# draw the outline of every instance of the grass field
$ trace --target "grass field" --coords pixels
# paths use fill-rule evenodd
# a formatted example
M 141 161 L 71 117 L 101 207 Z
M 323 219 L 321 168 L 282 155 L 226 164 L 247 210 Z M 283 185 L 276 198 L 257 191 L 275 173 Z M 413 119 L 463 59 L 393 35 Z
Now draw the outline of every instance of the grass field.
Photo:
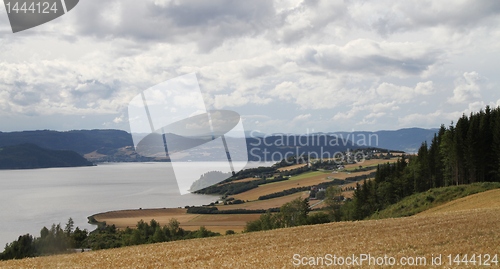
M 260 196 L 277 192 L 297 187 L 311 186 L 316 185 L 323 182 L 330 181 L 325 178 L 329 175 L 322 173 L 316 176 L 312 176 L 298 180 L 289 180 L 277 182 L 276 183 L 260 185 L 260 186 L 256 188 L 233 196 L 236 199 L 240 199 L 246 201 L 250 201 L 257 200 Z
M 339 173 L 333 174 L 326 172 L 317 171 L 313 172 L 309 172 L 293 177 L 289 180 L 277 182 L 269 184 L 265 184 L 240 194 L 232 196 L 237 199 L 253 201 L 258 199 L 258 197 L 264 195 L 273 193 L 288 189 L 299 187 L 309 186 L 313 186 L 323 182 L 331 181 L 328 177 L 342 180 L 351 177 L 359 175 L 366 175 L 374 171 L 367 171 L 355 173 L 345 173 L 341 172 Z
M 308 190 L 304 192 L 300 192 L 285 196 L 264 200 L 259 200 L 247 202 L 242 204 L 230 205 L 226 205 L 216 206 L 219 210 L 242 209 L 266 209 L 279 207 L 285 203 L 289 202 L 299 197 L 306 198 L 309 196 Z
M 303 167 L 307 165 L 306 163 L 302 164 L 297 164 L 289 166 L 278 168 L 277 170 L 281 172 L 284 171 L 292 170 L 295 169 Z
M 414 194 L 403 199 L 397 203 L 392 205 L 381 211 L 371 216 L 372 219 L 401 217 L 414 215 L 457 199 L 468 196 L 472 194 L 481 193 L 481 198 L 484 191 L 500 188 L 500 183 L 482 182 L 484 183 L 476 183 L 468 185 L 452 186 L 432 189 L 425 192 Z M 465 206 L 466 203 L 462 202 L 460 205 Z M 470 207 L 474 207 L 474 205 L 470 205 Z
M 477 194 L 475 200 L 488 200 L 481 203 L 481 208 L 462 211 L 450 211 L 393 219 L 333 223 L 311 226 L 307 226 L 227 236 L 171 242 L 73 254 L 0 262 L 0 268 L 302 268 L 294 266 L 299 260 L 293 258 L 312 257 L 324 257 L 328 254 L 344 257 L 366 254 L 375 257 L 394 257 L 397 264 L 403 257 L 417 259 L 421 266 L 408 266 L 412 268 L 430 268 L 432 256 L 443 255 L 442 264 L 433 268 L 475 268 L 474 264 L 449 264 L 446 255 L 469 254 L 500 254 L 500 219 L 499 196 L 490 192 Z M 368 261 L 364 261 L 362 268 L 380 268 L 380 266 L 368 266 Z M 401 264 L 386 268 L 401 268 Z M 487 268 L 495 268 L 499 266 L 487 266 Z M 313 261 L 321 262 L 320 258 Z
M 210 215 L 210 218 L 204 215 L 194 214 L 187 214 L 186 209 L 180 208 L 170 209 L 159 209 L 125 210 L 98 214 L 94 216 L 97 221 L 105 221 L 109 225 L 114 224 L 117 228 L 122 229 L 129 227 L 134 228 L 140 219 L 148 222 L 153 218 L 162 225 L 167 224 L 171 218 L 175 218 L 181 223 L 181 227 L 187 230 L 197 230 L 200 226 L 204 226 L 209 230 L 222 233 L 229 229 L 239 232 L 243 230 L 247 221 L 257 219 L 260 214 Z M 234 198 L 250 202 L 235 205 L 217 206 L 219 210 L 242 209 L 266 209 L 278 207 L 299 197 L 305 198 L 308 197 L 308 191 L 293 194 L 286 196 L 261 201 L 257 200 L 259 196 L 297 187 L 310 186 L 329 181 L 328 177 L 342 179 L 356 175 L 361 175 L 370 173 L 372 171 L 368 171 L 357 173 L 348 173 L 342 172 L 334 174 L 328 172 L 318 171 L 313 172 L 307 172 L 297 176 L 292 177 L 290 180 L 261 185 L 257 188 L 234 196 Z M 387 162 L 387 160 L 368 160 L 368 164 L 372 165 L 375 163 Z M 245 178 L 237 182 L 256 180 L 253 178 Z M 347 196 L 352 196 L 352 192 L 344 194 Z M 354 165 L 349 165 L 353 168 L 358 168 Z M 354 185 L 352 183 L 343 187 Z M 303 164 L 297 166 L 303 166 Z
M 167 225 L 171 218 L 176 218 L 180 223 L 180 227 L 186 230 L 198 230 L 200 226 L 204 226 L 209 230 L 223 234 L 228 230 L 233 230 L 237 232 L 241 232 L 248 221 L 254 220 L 259 218 L 260 214 L 217 214 L 213 215 L 191 214 L 187 214 L 185 209 L 173 209 L 170 208 L 166 209 L 154 209 L 132 210 L 113 211 L 94 215 L 95 219 L 100 222 L 104 221 L 109 225 L 114 225 L 119 229 L 124 229 L 127 227 L 134 228 L 141 219 L 149 223 L 153 218 L 162 225 Z
M 248 221 L 259 219 L 260 214 L 214 214 L 210 215 L 194 214 L 190 214 L 186 213 L 186 209 L 174 208 L 176 209 L 154 209 L 132 210 L 114 211 L 94 215 L 95 219 L 100 222 L 104 221 L 109 225 L 114 225 L 121 230 L 127 227 L 135 227 L 138 221 L 143 220 L 149 223 L 151 219 L 154 219 L 162 225 L 168 224 L 169 220 L 173 218 L 177 219 L 180 223 L 182 228 L 186 230 L 197 230 L 200 226 L 204 226 L 209 230 L 223 234 L 228 230 L 233 230 L 236 232 L 241 232 Z M 218 210 L 243 209 L 266 209 L 278 207 L 299 197 L 308 198 L 308 192 L 300 192 L 290 195 L 266 200 L 258 201 L 254 201 L 242 204 L 232 205 L 225 205 L 218 206 Z
M 180 223 L 185 223 L 189 221 L 197 216 L 196 214 L 187 214 L 186 209 L 174 208 L 168 208 L 166 209 L 154 209 L 132 210 L 125 210 L 102 213 L 94 215 L 95 219 L 100 222 L 106 221 L 107 224 L 110 225 L 114 224 L 117 228 L 122 229 L 128 227 L 132 228 L 136 226 L 137 222 L 142 219 L 148 223 L 151 219 L 154 219 L 163 225 L 168 224 L 169 220 L 173 218 L 177 219 Z
M 481 193 L 475 194 L 458 199 L 436 207 L 432 208 L 421 213 L 418 215 L 424 215 L 451 212 L 469 210 L 489 208 L 500 208 L 500 189 L 494 189 Z

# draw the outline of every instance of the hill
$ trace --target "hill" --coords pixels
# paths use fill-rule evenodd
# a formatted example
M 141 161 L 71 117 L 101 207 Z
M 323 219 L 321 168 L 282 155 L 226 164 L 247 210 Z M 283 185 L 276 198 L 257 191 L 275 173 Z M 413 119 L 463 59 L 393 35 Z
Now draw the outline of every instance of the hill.
M 133 146 L 132 138 L 129 133 L 119 130 L 76 130 L 64 132 L 45 130 L 38 130 L 36 131 L 8 132 L 0 132 L 0 147 L 10 146 L 27 143 L 38 145 L 40 147 L 53 150 L 71 150 L 83 155 L 97 150 L 100 154 L 108 154 L 112 151 L 124 147 Z
M 431 189 L 425 192 L 417 193 L 407 197 L 396 203 L 391 205 L 385 209 L 377 212 L 368 218 L 372 219 L 395 218 L 415 215 L 421 212 L 433 211 L 443 206 L 447 208 L 449 204 L 454 204 L 463 199 L 467 201 L 474 193 L 481 197 L 483 196 L 485 191 L 496 189 L 500 188 L 500 183 L 494 182 L 483 182 L 466 185 L 444 187 Z M 463 206 L 465 202 L 460 202 L 459 204 Z
M 441 257 L 441 267 L 477 267 L 477 264 L 454 263 L 455 255 L 474 254 L 481 254 L 483 263 L 486 254 L 490 255 L 490 265 L 497 266 L 500 241 L 500 208 L 495 206 L 485 208 L 444 214 L 440 213 L 394 219 L 331 223 L 311 226 L 305 226 L 244 234 L 129 247 L 118 249 L 0 262 L 1 268 L 183 268 L 293 268 L 299 263 L 328 265 L 328 258 L 333 259 L 333 254 L 337 257 L 359 257 L 366 255 L 380 261 L 379 257 L 394 257 L 395 267 L 401 267 L 403 262 L 419 264 L 418 268 L 427 268 L 431 266 L 434 258 L 434 266 L 438 265 L 436 257 Z M 365 260 L 360 266 L 369 267 L 369 261 Z M 371 267 L 380 267 L 371 262 Z M 496 196 L 497 202 L 500 197 Z
M 376 137 L 377 139 L 376 144 L 374 139 L 371 139 L 371 146 L 375 147 L 402 151 L 414 154 L 425 140 L 429 145 L 433 137 L 440 130 L 438 129 L 407 128 L 404 129 L 394 130 L 386 130 L 371 132 L 365 132 L 361 131 L 353 132 L 338 132 L 334 133 L 346 137 Z
M 422 141 L 430 141 L 437 130 L 429 129 L 410 128 L 393 131 L 363 132 L 354 132 L 350 133 L 344 132 L 332 133 L 328 135 L 319 133 L 306 135 L 279 134 L 271 135 L 256 134 L 252 132 L 246 139 L 249 161 L 280 161 L 271 159 L 273 152 L 277 158 L 288 154 L 287 156 L 301 154 L 305 152 L 328 152 L 332 154 L 339 151 L 353 150 L 362 147 L 378 148 L 413 152 L 419 147 Z M 46 149 L 59 150 L 71 150 L 77 152 L 92 161 L 153 161 L 155 158 L 141 156 L 135 152 L 131 134 L 121 130 L 75 130 L 62 132 L 47 130 L 38 130 L 36 131 L 8 132 L 0 132 L 0 147 L 11 146 L 26 143 L 34 144 Z M 170 141 L 174 141 L 168 150 L 179 150 L 179 145 L 184 144 L 189 147 L 202 144 L 194 139 L 186 139 L 182 140 L 178 137 L 171 135 Z M 158 156 L 163 157 L 155 159 L 165 161 L 163 146 L 157 149 Z M 242 156 L 245 150 L 236 148 L 233 156 Z M 202 146 L 202 150 L 207 153 L 219 151 Z M 196 156 L 187 155 L 186 160 L 196 161 Z M 225 137 L 228 142 L 243 138 L 235 138 Z M 271 152 L 266 155 L 264 151 Z M 208 157 L 203 155 L 204 160 Z
M 430 209 L 423 212 L 418 215 L 423 215 L 443 213 L 478 209 L 495 207 L 496 208 L 500 208 L 500 189 L 495 189 L 484 192 L 475 194 L 458 199 Z
M 39 168 L 62 167 L 92 166 L 92 164 L 76 152 L 65 150 L 47 150 L 33 144 L 20 144 L 22 145 L 10 146 L 0 148 L 0 169 L 24 169 Z

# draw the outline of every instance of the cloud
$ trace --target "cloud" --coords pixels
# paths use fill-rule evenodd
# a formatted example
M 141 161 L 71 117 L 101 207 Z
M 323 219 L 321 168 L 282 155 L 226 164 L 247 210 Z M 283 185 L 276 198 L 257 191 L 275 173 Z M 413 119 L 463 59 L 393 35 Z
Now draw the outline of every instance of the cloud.
M 259 0 L 250 2 L 244 1 L 216 0 L 209 3 L 192 0 L 182 1 L 140 1 L 127 0 L 123 1 L 86 1 L 79 4 L 77 12 L 77 19 L 74 26 L 79 34 L 95 36 L 102 38 L 131 38 L 143 42 L 166 42 L 178 44 L 185 42 L 196 42 L 201 52 L 208 52 L 230 39 L 246 36 L 252 36 L 260 34 L 272 23 L 275 12 L 271 1 Z
M 295 49 L 288 49 L 287 52 L 288 57 L 293 59 L 301 66 L 318 68 L 322 71 L 332 71 L 344 73 L 351 72 L 374 75 L 378 76 L 383 75 L 391 75 L 404 77 L 411 75 L 419 75 L 434 65 L 440 63 L 440 57 L 444 52 L 422 43 L 414 42 L 379 42 L 368 39 L 354 39 L 343 46 L 331 45 L 305 46 Z
M 482 78 L 480 77 L 478 73 L 473 71 L 474 72 L 465 72 L 460 79 L 455 80 L 455 87 L 453 91 L 453 96 L 447 100 L 448 102 L 456 104 L 457 103 L 466 103 L 472 100 L 476 100 L 481 97 L 481 82 Z
M 310 119 L 312 115 L 310 114 L 302 114 L 297 116 L 291 121 L 295 122 L 304 121 L 309 119 L 309 117 Z
M 483 1 L 479 4 L 478 2 L 473 0 L 453 1 L 429 1 L 412 0 L 397 4 L 392 1 L 380 1 L 368 3 L 363 7 L 364 12 L 360 12 L 359 15 L 366 14 L 370 9 L 373 15 L 369 17 L 371 21 L 370 25 L 382 35 L 393 34 L 401 32 L 415 31 L 419 29 L 440 26 L 464 30 L 476 27 L 481 27 L 485 23 L 493 19 L 497 19 L 500 12 L 500 3 L 495 1 Z M 390 4 L 390 8 L 386 7 Z
M 119 124 L 117 123 L 122 123 L 124 121 L 124 117 L 122 114 L 122 116 L 114 118 L 113 121 L 114 123 Z
M 395 129 L 403 125 L 431 124 L 458 111 L 473 110 L 500 98 L 495 88 L 500 83 L 494 75 L 497 66 L 500 32 L 499 4 L 491 1 L 478 4 L 471 0 L 437 2 L 414 0 L 399 2 L 391 0 L 372 1 L 314 0 L 262 0 L 249 2 L 217 0 L 206 3 L 201 1 L 157 0 L 143 1 L 83 1 L 69 14 L 42 26 L 14 35 L 3 25 L 0 30 L 4 35 L 0 47 L 0 115 L 40 116 L 57 115 L 86 117 L 106 116 L 106 121 L 113 127 L 113 119 L 120 120 L 129 101 L 141 91 L 164 81 L 191 72 L 196 73 L 208 107 L 236 110 L 241 116 L 259 114 L 268 118 L 252 118 L 245 123 L 269 133 L 313 127 L 327 131 L 332 128 L 351 129 L 357 124 L 375 128 Z M 0 17 L 7 26 L 6 16 Z
M 434 85 L 432 81 L 428 81 L 426 82 L 421 82 L 417 83 L 417 85 L 415 89 L 415 93 L 422 95 L 430 95 L 435 93 Z
M 398 121 L 401 127 L 409 127 L 420 126 L 426 128 L 436 128 L 443 124 L 448 123 L 459 118 L 461 114 L 460 112 L 454 112 L 448 113 L 441 110 L 437 110 L 437 111 L 429 113 L 415 113 L 400 117 Z

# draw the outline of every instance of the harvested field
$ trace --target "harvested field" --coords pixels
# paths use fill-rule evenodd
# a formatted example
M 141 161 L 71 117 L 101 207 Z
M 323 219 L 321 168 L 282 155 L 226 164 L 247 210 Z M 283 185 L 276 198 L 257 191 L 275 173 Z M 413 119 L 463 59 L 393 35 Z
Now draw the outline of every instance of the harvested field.
M 245 182 L 257 180 L 260 180 L 261 178 L 248 177 L 248 178 L 241 179 L 239 180 L 235 180 L 229 183 L 224 183 L 227 184 L 228 184 L 240 182 Z
M 346 198 L 351 198 L 351 200 L 354 196 L 354 191 L 344 191 L 346 192 L 342 192 L 342 195 Z
M 365 175 L 370 173 L 373 171 L 363 171 L 365 172 L 353 173 L 339 173 L 335 174 L 319 172 L 310 172 L 311 176 L 306 176 L 303 174 L 296 177 L 293 177 L 289 180 L 267 184 L 261 185 L 254 189 L 233 196 L 235 199 L 248 200 L 250 201 L 257 200 L 260 196 L 273 193 L 282 191 L 288 189 L 299 187 L 309 186 L 313 186 L 323 182 L 327 182 L 330 181 L 328 177 L 340 179 L 344 179 L 350 177 L 361 175 Z M 344 187 L 348 185 L 342 186 Z
M 268 184 L 261 185 L 257 188 L 232 196 L 236 199 L 240 199 L 245 201 L 247 200 L 251 201 L 256 200 L 261 196 L 267 194 L 278 192 L 288 189 L 298 187 L 311 186 L 316 185 L 323 182 L 330 181 L 325 178 L 329 175 L 327 174 L 321 174 L 323 175 L 318 175 L 298 180 L 289 180 Z
M 246 203 L 233 205 L 228 205 L 216 206 L 219 210 L 242 209 L 266 209 L 279 207 L 285 203 L 289 202 L 299 197 L 306 198 L 309 196 L 309 191 L 300 192 L 285 196 L 271 199 L 251 201 Z
M 225 231 L 230 229 L 240 233 L 243 230 L 247 221 L 258 219 L 261 214 L 215 214 L 211 215 L 193 214 L 186 213 L 186 209 L 157 209 L 131 210 L 115 211 L 98 214 L 94 216 L 97 221 L 105 221 L 109 225 L 114 225 L 119 229 L 124 229 L 127 227 L 135 228 L 138 221 L 142 220 L 149 223 L 153 218 L 162 225 L 166 225 L 173 217 L 179 221 L 182 228 L 188 230 L 197 230 L 200 226 L 204 226 L 209 230 L 216 232 L 225 233 Z
M 102 213 L 94 215 L 95 219 L 100 222 L 105 221 L 109 225 L 113 224 L 120 229 L 124 229 L 128 227 L 132 228 L 136 226 L 137 222 L 141 220 L 141 219 L 148 223 L 152 219 L 154 219 L 162 225 L 168 224 L 169 220 L 173 218 L 177 219 L 181 224 L 185 223 L 197 216 L 196 214 L 187 214 L 186 209 L 174 208 L 168 208 L 164 209 L 153 209 L 131 210 L 125 210 Z
M 500 254 L 500 208 L 487 208 L 458 212 L 440 213 L 428 215 L 394 219 L 334 223 L 311 226 L 306 226 L 245 234 L 171 242 L 100 251 L 0 262 L 0 268 L 294 268 L 294 257 L 324 257 L 328 254 L 344 257 L 363 254 L 379 257 L 389 256 L 394 257 L 398 264 L 402 257 L 424 257 L 426 265 L 411 268 L 431 268 L 431 256 L 443 254 L 442 267 L 453 268 L 458 266 L 447 264 L 446 254 Z M 381 266 L 370 266 L 366 260 L 362 268 L 378 268 Z M 478 267 L 470 264 L 460 266 L 460 268 Z M 398 268 L 403 266 L 397 265 L 387 268 Z
M 365 161 L 360 163 L 352 164 L 345 165 L 345 169 L 348 169 L 357 168 L 360 166 L 364 167 L 377 165 L 378 164 L 383 164 L 396 162 L 399 159 L 397 158 L 392 158 L 389 160 L 379 159 L 375 159 L 365 160 Z
M 236 232 L 242 232 L 247 222 L 255 220 L 259 218 L 261 214 L 209 214 L 201 215 L 201 214 L 187 222 L 181 224 L 181 228 L 188 230 L 196 230 L 203 226 L 209 230 L 214 232 L 218 232 L 224 235 L 227 230 L 232 230 Z
M 302 164 L 297 164 L 285 167 L 278 168 L 277 170 L 281 172 L 283 171 L 287 171 L 303 167 L 307 165 L 306 163 Z

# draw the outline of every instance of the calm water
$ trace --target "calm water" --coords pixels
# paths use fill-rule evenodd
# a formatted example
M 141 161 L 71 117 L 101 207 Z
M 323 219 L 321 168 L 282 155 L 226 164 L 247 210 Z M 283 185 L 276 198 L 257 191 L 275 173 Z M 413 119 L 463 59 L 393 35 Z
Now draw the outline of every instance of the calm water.
M 176 207 L 183 207 L 187 205 L 195 205 L 208 204 L 218 198 L 214 196 L 188 194 L 180 196 L 177 184 L 168 167 L 170 163 L 118 163 L 100 165 L 92 167 L 39 169 L 31 170 L 0 170 L 0 252 L 6 244 L 16 239 L 19 235 L 29 233 L 38 237 L 40 229 L 46 225 L 48 229 L 54 223 L 60 223 L 63 227 L 71 216 L 75 222 L 75 226 L 93 231 L 94 226 L 87 224 L 87 217 L 93 214 L 107 211 L 125 209 Z

